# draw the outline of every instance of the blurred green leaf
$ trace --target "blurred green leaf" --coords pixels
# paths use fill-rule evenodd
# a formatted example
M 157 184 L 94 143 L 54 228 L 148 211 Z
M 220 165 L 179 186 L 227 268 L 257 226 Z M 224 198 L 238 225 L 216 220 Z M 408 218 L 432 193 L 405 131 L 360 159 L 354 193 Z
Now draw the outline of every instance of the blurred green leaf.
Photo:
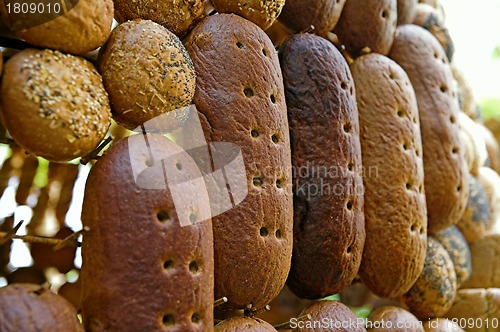
M 479 104 L 482 110 L 482 112 L 484 119 L 494 118 L 500 118 L 500 99 L 498 98 L 487 98 L 479 102 Z
M 498 60 L 500 59 L 500 45 L 497 45 L 495 49 L 493 50 L 492 57 L 493 59 Z
M 349 307 L 358 318 L 368 318 L 371 312 L 372 312 L 372 308 L 370 306 L 364 305 L 366 306 L 358 307 Z
M 39 188 L 41 188 L 45 187 L 48 181 L 48 167 L 49 163 L 46 159 L 42 158 L 38 158 L 39 164 L 34 180 L 34 184 Z
M 321 299 L 321 300 L 334 301 L 340 301 L 340 295 L 338 294 L 334 294 L 336 295 L 332 295 Z

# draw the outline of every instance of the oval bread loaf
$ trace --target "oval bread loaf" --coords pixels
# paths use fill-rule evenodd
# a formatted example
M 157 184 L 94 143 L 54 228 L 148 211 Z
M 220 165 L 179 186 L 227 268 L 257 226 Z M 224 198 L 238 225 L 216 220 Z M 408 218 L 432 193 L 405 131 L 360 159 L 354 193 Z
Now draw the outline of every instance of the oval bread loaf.
M 334 31 L 346 49 L 352 56 L 356 57 L 365 52 L 373 52 L 387 55 L 390 51 L 395 36 L 397 23 L 397 0 L 348 0 L 345 5 L 340 18 Z
M 271 325 L 263 320 L 258 318 L 244 317 L 234 317 L 223 321 L 216 325 L 214 330 L 217 332 L 274 332 L 277 330 Z
M 287 0 L 281 14 L 278 19 L 286 26 L 295 32 L 299 32 L 311 29 L 311 25 L 315 28 L 311 31 L 319 35 L 324 35 L 333 30 L 337 23 L 346 2 L 346 0 L 318 0 L 314 1 L 304 0 Z
M 415 25 L 404 25 L 399 27 L 390 55 L 407 73 L 415 90 L 419 109 L 423 148 L 424 168 L 424 183 L 428 214 L 428 228 L 431 233 L 444 229 L 457 222 L 463 213 L 466 205 L 468 194 L 468 177 L 459 135 L 458 116 L 459 111 L 455 93 L 453 87 L 451 70 L 443 50 L 435 38 L 426 30 Z
M 368 327 L 367 331 L 374 332 L 383 332 L 389 330 L 392 332 L 424 332 L 423 328 L 420 322 L 413 314 L 402 308 L 391 306 L 384 306 L 373 311 L 369 316 L 367 326 Z M 391 323 L 392 328 L 388 328 Z
M 489 234 L 483 238 L 473 243 L 470 247 L 471 252 L 472 270 L 470 278 L 464 283 L 463 288 L 500 288 L 500 234 Z
M 282 77 L 277 54 L 272 43 L 264 32 L 256 25 L 234 14 L 219 14 L 204 19 L 191 33 L 185 42 L 197 72 L 197 87 L 194 101 L 198 110 L 207 141 L 212 142 L 218 141 L 235 143 L 240 146 L 245 163 L 248 188 L 248 197 L 234 209 L 213 218 L 215 262 L 215 298 L 227 297 L 229 306 L 243 308 L 250 304 L 256 309 L 262 308 L 278 295 L 285 283 L 289 271 L 292 250 L 293 214 L 292 180 L 289 133 Z
M 489 230 L 494 230 L 499 223 L 498 221 L 500 217 L 500 177 L 498 173 L 492 169 L 488 167 L 480 167 L 478 173 L 478 179 L 482 186 L 488 196 L 490 208 L 491 215 L 491 219 L 489 227 Z
M 180 155 L 183 151 L 180 147 L 161 135 L 134 135 L 113 145 L 92 168 L 86 184 L 82 213 L 82 224 L 88 228 L 82 246 L 82 313 L 85 329 L 90 332 L 101 331 L 163 331 L 170 329 L 177 331 L 213 331 L 213 239 L 210 219 L 181 228 L 179 220 L 184 209 L 177 208 L 170 190 L 165 185 L 164 169 L 155 165 L 173 168 L 170 164 L 177 160 L 155 161 L 149 156 L 145 141 L 147 139 L 148 148 L 161 146 L 169 155 Z M 150 181 L 158 181 L 165 189 L 143 189 L 136 182 L 132 165 L 152 165 L 138 176 L 149 177 Z M 194 161 L 183 159 L 179 177 L 199 170 Z M 205 195 L 200 208 L 209 208 L 208 197 L 205 190 Z
M 232 13 L 237 14 L 249 20 L 258 25 L 261 29 L 265 30 L 270 27 L 280 14 L 286 0 L 273 0 L 269 1 L 255 0 L 250 0 L 243 3 L 231 0 L 212 0 L 212 3 L 215 9 L 220 13 Z
M 74 307 L 63 298 L 38 285 L 28 284 L 12 284 L 0 289 L 0 331 L 5 332 L 29 332 L 40 331 L 63 332 L 82 332 L 84 331 L 77 317 L 77 313 Z
M 422 319 L 441 317 L 449 310 L 453 303 L 457 292 L 456 275 L 453 264 L 448 253 L 442 245 L 432 237 L 428 237 L 426 258 L 422 274 L 409 291 L 409 292 L 402 296 L 402 301 L 417 318 Z
M 424 323 L 424 328 L 426 332 L 464 332 L 464 330 L 456 323 L 451 321 L 451 320 L 444 318 L 435 318 Z
M 400 25 L 412 23 L 414 18 L 416 14 L 416 8 L 418 1 L 416 0 L 397 0 L 397 21 L 398 25 Z
M 330 43 L 321 37 L 311 34 L 299 34 L 293 36 L 282 45 L 280 55 L 287 101 L 292 151 L 294 207 L 294 224 L 292 265 L 287 284 L 296 295 L 305 298 L 319 298 L 337 293 L 347 287 L 355 277 L 359 269 L 365 237 L 363 211 L 363 195 L 364 189 L 360 173 L 362 167 L 360 150 L 358 112 L 355 99 L 354 84 L 348 65 L 338 50 Z
M 366 239 L 359 273 L 364 284 L 376 294 L 382 297 L 396 298 L 407 292 L 420 275 L 425 259 L 427 227 L 427 214 L 423 184 L 424 178 L 421 141 L 417 103 L 410 80 L 402 68 L 392 60 L 380 54 L 370 54 L 359 57 L 350 65 L 355 84 L 359 113 L 362 159 L 364 172 L 365 200 L 365 219 Z

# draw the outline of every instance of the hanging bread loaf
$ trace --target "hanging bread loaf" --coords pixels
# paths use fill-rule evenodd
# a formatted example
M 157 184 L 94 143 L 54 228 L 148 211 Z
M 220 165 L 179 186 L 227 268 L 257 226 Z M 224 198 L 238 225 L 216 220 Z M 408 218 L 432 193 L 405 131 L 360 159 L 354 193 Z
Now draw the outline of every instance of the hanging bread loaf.
M 451 70 L 443 50 L 437 41 L 429 32 L 422 28 L 414 25 L 404 25 L 399 27 L 390 55 L 407 73 L 415 90 L 419 109 L 423 148 L 425 190 L 428 214 L 428 228 L 431 233 L 444 229 L 457 222 L 463 213 L 466 205 L 468 194 L 468 177 L 459 135 L 458 116 L 458 104 L 453 86 Z
M 416 0 L 397 0 L 397 21 L 398 25 L 400 25 L 412 23 L 414 18 L 416 14 L 416 8 L 418 1 Z
M 472 266 L 472 272 L 470 278 L 464 283 L 463 288 L 500 288 L 500 234 L 493 233 L 487 235 L 483 238 L 470 245 Z
M 235 317 L 228 319 L 221 322 L 215 326 L 215 332 L 276 332 L 275 328 L 264 320 L 258 318 L 244 317 Z
M 278 295 L 285 283 L 290 267 L 293 225 L 290 147 L 289 133 L 282 79 L 278 58 L 272 43 L 264 32 L 253 23 L 233 14 L 219 14 L 204 19 L 188 36 L 185 43 L 194 64 L 197 75 L 197 87 L 194 101 L 199 112 L 207 142 L 231 142 L 239 145 L 245 162 L 248 194 L 246 199 L 231 210 L 213 218 L 215 263 L 215 298 L 227 297 L 229 306 L 242 308 L 250 304 L 256 309 L 262 308 Z
M 356 316 L 347 306 L 340 302 L 331 300 L 323 300 L 314 302 L 303 310 L 299 317 L 311 317 L 304 322 L 293 329 L 294 332 L 324 332 L 337 331 L 366 332 L 366 330 L 362 323 L 360 323 Z M 325 325 L 320 326 L 317 322 L 321 322 Z
M 365 190 L 365 218 L 366 240 L 359 274 L 367 287 L 379 296 L 395 298 L 407 292 L 420 275 L 425 260 L 427 225 L 427 212 L 423 185 L 424 175 L 418 109 L 414 91 L 408 77 L 402 68 L 389 58 L 378 54 L 369 54 L 360 57 L 350 65 L 356 88 L 356 96 L 359 110 L 360 134 Z
M 261 29 L 265 30 L 270 27 L 280 14 L 286 0 L 273 0 L 269 1 L 255 0 L 250 0 L 243 3 L 231 0 L 211 0 L 212 4 L 217 12 L 222 13 L 232 13 L 237 14 L 249 20 L 258 25 Z

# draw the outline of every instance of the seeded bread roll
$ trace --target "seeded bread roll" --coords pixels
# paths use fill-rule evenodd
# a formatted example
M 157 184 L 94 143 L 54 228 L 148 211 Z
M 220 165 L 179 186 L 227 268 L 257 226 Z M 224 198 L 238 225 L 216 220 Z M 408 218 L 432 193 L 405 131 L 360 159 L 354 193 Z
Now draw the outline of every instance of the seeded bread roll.
M 213 239 L 210 219 L 183 227 L 179 221 L 185 211 L 175 204 L 170 183 L 172 177 L 165 178 L 165 169 L 175 169 L 174 161 L 182 166 L 177 178 L 182 179 L 187 175 L 199 173 L 199 169 L 192 159 L 185 157 L 181 148 L 161 135 L 134 135 L 115 144 L 93 165 L 87 181 L 82 211 L 82 224 L 89 229 L 85 234 L 82 246 L 82 315 L 86 331 L 145 331 L 152 332 L 169 330 L 176 331 L 213 331 Z M 137 184 L 133 172 L 144 165 L 150 165 L 136 178 L 163 186 L 168 182 L 169 187 L 164 189 L 145 189 Z M 155 151 L 161 146 L 163 153 L 177 157 L 151 162 L 146 145 Z M 207 192 L 200 187 L 200 211 L 209 208 Z
M 70 303 L 63 298 L 38 285 L 28 284 L 12 284 L 0 289 L 0 331 L 5 332 L 31 332 L 40 331 L 63 332 L 83 332 L 83 329 L 77 317 L 77 313 Z
M 416 0 L 397 0 L 397 21 L 398 25 L 400 25 L 412 23 L 414 18 L 416 14 L 416 8 L 418 1 Z
M 279 18 L 280 22 L 295 32 L 298 32 L 308 30 L 313 26 L 314 28 L 312 32 L 319 35 L 324 35 L 333 30 L 337 23 L 346 2 L 346 0 L 318 0 L 314 1 L 306 0 L 286 0 L 285 5 Z
M 294 332 L 366 332 L 366 330 L 362 323 L 359 323 L 355 314 L 345 305 L 337 301 L 323 300 L 314 302 L 303 310 L 300 316 L 305 316 L 310 315 L 311 319 L 306 320 L 303 325 L 293 329 Z M 325 326 L 318 326 L 318 323 L 314 326 L 312 326 L 315 322 L 327 322 Z
M 365 285 L 376 294 L 382 297 L 396 298 L 407 292 L 420 275 L 425 259 L 427 224 L 425 196 L 423 186 L 424 178 L 418 108 L 414 91 L 408 77 L 402 68 L 387 57 L 377 54 L 369 54 L 360 57 L 350 65 L 356 88 L 356 96 L 359 110 L 360 134 L 365 190 L 365 219 L 366 239 L 359 273 Z
M 426 258 L 422 274 L 412 287 L 409 292 L 402 296 L 402 301 L 412 314 L 421 320 L 429 318 L 442 317 L 451 308 L 457 292 L 456 276 L 453 263 L 448 253 L 440 243 L 432 237 L 428 237 Z
M 490 227 L 491 219 L 491 213 L 488 196 L 478 179 L 472 175 L 469 175 L 469 189 L 470 193 L 465 212 L 457 224 L 458 227 L 466 239 L 468 243 L 472 243 L 484 237 L 484 236 Z
M 405 309 L 393 306 L 384 306 L 373 311 L 368 318 L 369 323 L 367 324 L 369 332 L 383 332 L 387 331 L 396 332 L 424 332 L 422 325 L 416 317 Z M 392 328 L 388 328 L 389 324 L 392 324 Z
M 114 30 L 108 42 L 100 54 L 98 68 L 103 77 L 103 82 L 109 94 L 114 120 L 128 129 L 134 129 L 147 121 L 160 115 L 189 105 L 193 99 L 196 81 L 196 77 L 193 64 L 179 38 L 160 25 L 148 20 L 134 20 L 123 23 Z
M 458 116 L 458 105 L 453 87 L 451 70 L 444 53 L 438 42 L 429 32 L 422 28 L 414 25 L 404 25 L 399 27 L 390 55 L 407 73 L 415 90 L 419 109 L 423 148 L 425 190 L 428 214 L 428 230 L 432 233 L 444 229 L 457 222 L 463 213 L 465 208 L 468 196 L 468 173 L 463 158 L 459 133 Z
M 258 0 L 250 0 L 243 3 L 238 1 L 228 0 L 212 0 L 212 3 L 215 9 L 220 13 L 232 13 L 237 14 L 251 21 L 264 30 L 270 27 L 280 14 L 286 0 L 272 0 L 268 1 Z
M 206 0 L 158 0 L 154 1 L 146 0 L 138 0 L 134 1 L 126 0 L 113 0 L 115 8 L 115 17 L 119 24 L 129 20 L 140 19 L 151 20 L 165 27 L 180 37 L 184 36 L 190 29 L 201 20 L 205 13 Z
M 242 308 L 251 303 L 254 309 L 262 308 L 278 295 L 284 285 L 289 271 L 292 250 L 293 206 L 291 178 L 290 142 L 283 83 L 278 58 L 272 43 L 263 31 L 251 22 L 232 14 L 219 14 L 207 18 L 198 25 L 187 38 L 186 45 L 197 71 L 197 87 L 194 101 L 198 110 L 207 142 L 233 142 L 240 146 L 245 163 L 248 188 L 248 196 L 244 201 L 231 210 L 214 218 L 215 284 L 215 298 L 227 297 L 229 306 Z
M 452 319 L 458 319 L 459 323 L 462 318 L 462 323 L 467 332 L 489 332 L 498 331 L 498 323 L 500 319 L 500 289 L 496 288 L 491 288 L 489 289 L 463 289 L 458 291 L 456 300 L 453 306 L 445 316 L 446 317 Z M 473 323 L 463 324 L 464 321 Z
M 244 317 L 234 317 L 223 321 L 216 325 L 214 330 L 217 332 L 274 332 L 277 330 L 271 325 L 263 320 L 258 318 Z
M 424 323 L 424 328 L 426 332 L 464 332 L 464 330 L 458 325 L 459 324 L 451 321 L 451 320 L 443 318 L 435 318 Z
M 108 97 L 103 85 L 101 77 L 91 63 L 81 58 L 50 50 L 27 49 L 13 56 L 5 65 L 0 92 L 2 122 L 15 141 L 29 152 L 53 161 L 67 161 L 90 153 L 105 135 L 110 124 L 110 109 Z
M 59 50 L 63 52 L 77 54 L 84 54 L 96 49 L 104 44 L 110 35 L 113 21 L 113 0 L 79 0 L 74 7 L 62 15 L 45 23 L 17 32 L 16 35 L 31 44 L 43 48 L 49 48 Z
M 293 182 L 294 204 L 294 243 L 291 269 L 287 283 L 291 290 L 300 297 L 315 299 L 340 292 L 352 282 L 359 269 L 365 238 L 363 209 L 364 201 L 364 188 L 360 173 L 362 166 L 358 116 L 353 81 L 348 65 L 338 50 L 327 40 L 313 34 L 297 34 L 287 40 L 281 48 L 281 60 L 290 125 L 292 164 L 295 171 Z
M 453 263 L 457 278 L 457 287 L 460 288 L 463 283 L 468 279 L 472 272 L 471 261 L 471 254 L 469 246 L 465 238 L 456 225 L 453 225 L 446 229 L 435 234 L 435 238 L 441 243 L 448 253 Z
M 500 234 L 488 234 L 488 235 L 472 244 L 470 247 L 471 253 L 472 269 L 472 273 L 469 279 L 464 283 L 463 288 L 500 288 Z
M 390 51 L 395 35 L 397 23 L 397 0 L 348 0 L 345 5 L 341 16 L 335 29 L 335 32 L 343 45 L 345 45 L 346 49 L 352 56 L 357 57 L 363 52 L 373 52 L 387 55 Z

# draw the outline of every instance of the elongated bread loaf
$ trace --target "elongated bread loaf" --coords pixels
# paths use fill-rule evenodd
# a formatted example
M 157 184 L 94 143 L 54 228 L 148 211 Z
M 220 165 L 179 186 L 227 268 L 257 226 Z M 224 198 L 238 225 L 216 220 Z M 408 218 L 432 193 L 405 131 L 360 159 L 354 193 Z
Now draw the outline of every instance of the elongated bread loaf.
M 431 233 L 444 229 L 457 222 L 463 213 L 466 205 L 468 194 L 468 174 L 463 158 L 459 133 L 458 119 L 459 109 L 453 85 L 453 79 L 450 67 L 444 51 L 432 34 L 424 29 L 414 25 L 404 25 L 399 27 L 390 55 L 407 72 L 415 91 L 419 109 L 423 148 L 425 190 L 428 214 L 428 228 Z
M 363 195 L 364 189 L 360 172 L 362 167 L 359 134 L 358 114 L 355 97 L 354 84 L 348 65 L 338 50 L 323 38 L 310 34 L 298 34 L 286 41 L 282 47 L 281 59 L 290 125 L 292 156 L 294 196 L 294 242 L 291 271 L 287 282 L 290 288 L 296 295 L 306 298 L 319 298 L 339 292 L 349 285 L 358 272 L 365 238 L 363 210 Z
M 360 124 L 360 135 L 364 173 L 365 197 L 365 220 L 366 238 L 360 272 L 363 281 L 375 294 L 385 297 L 398 297 L 407 292 L 420 275 L 425 260 L 427 225 L 427 212 L 423 185 L 424 175 L 418 108 L 413 88 L 407 75 L 399 65 L 387 57 L 377 54 L 368 54 L 357 59 L 351 66 L 352 74 L 355 82 Z

